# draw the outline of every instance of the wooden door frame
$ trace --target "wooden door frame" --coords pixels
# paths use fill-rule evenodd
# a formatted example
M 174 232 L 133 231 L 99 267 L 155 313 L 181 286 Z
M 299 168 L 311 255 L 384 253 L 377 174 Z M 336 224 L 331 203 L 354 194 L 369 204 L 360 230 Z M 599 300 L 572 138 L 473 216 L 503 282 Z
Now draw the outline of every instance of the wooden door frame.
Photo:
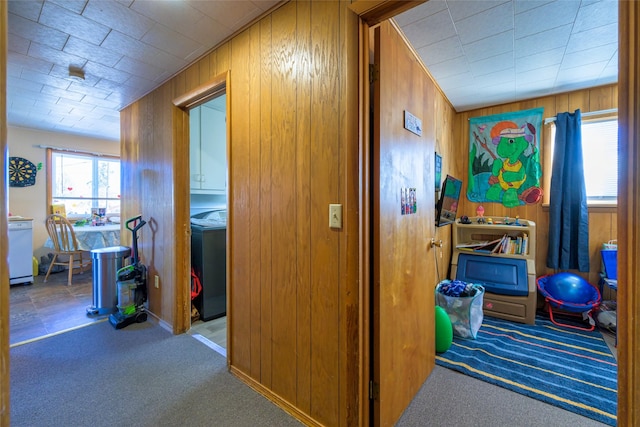
M 188 110 L 220 95 L 226 92 L 226 114 L 229 118 L 226 122 L 226 161 L 229 166 L 230 152 L 230 95 L 229 80 L 230 72 L 229 70 L 216 76 L 207 82 L 172 99 L 173 107 L 173 120 L 181 126 L 174 126 L 174 146 L 182 150 L 190 145 L 189 125 L 189 114 Z M 188 231 L 184 233 L 185 239 L 181 242 L 183 249 L 178 248 L 178 253 L 184 253 L 187 262 L 176 263 L 176 276 L 175 289 L 176 303 L 174 307 L 174 333 L 184 333 L 191 327 L 191 285 L 190 263 L 191 257 L 191 233 L 190 224 L 186 224 Z M 189 200 L 190 189 L 189 180 L 190 164 L 178 169 L 175 175 L 175 181 L 176 192 L 184 193 L 184 201 Z M 233 221 L 231 206 L 227 206 L 228 213 L 227 217 L 226 276 L 226 283 L 227 307 L 229 307 L 230 289 L 230 277 L 231 253 L 228 235 L 230 227 Z M 227 364 L 230 364 L 231 347 L 232 343 L 229 338 L 229 332 L 232 321 L 232 311 L 227 309 Z M 181 211 L 175 216 L 189 218 L 189 206 L 186 202 L 175 209 Z M 227 167 L 228 201 L 232 192 L 232 184 L 229 179 Z
M 626 141 L 619 150 L 620 157 L 628 160 L 624 169 L 628 172 L 619 183 L 618 213 L 619 246 L 619 274 L 623 283 L 637 283 L 640 279 L 640 264 L 636 261 L 640 255 L 640 221 L 637 217 L 640 206 L 640 192 L 637 187 L 640 180 L 638 173 L 640 162 L 640 141 L 638 123 L 640 112 L 635 106 L 640 101 L 640 71 L 637 65 L 640 34 L 640 5 L 635 2 L 619 1 L 619 94 L 618 105 L 621 141 Z M 350 7 L 360 18 L 359 86 L 361 91 L 359 111 L 361 135 L 361 184 L 362 191 L 360 212 L 361 268 L 360 272 L 362 301 L 361 318 L 362 379 L 361 386 L 362 405 L 360 409 L 362 425 L 370 425 L 370 400 L 365 397 L 369 395 L 370 359 L 371 308 L 370 303 L 371 285 L 370 271 L 370 191 L 369 148 L 370 134 L 369 129 L 368 40 L 369 28 L 404 11 L 416 6 L 425 1 L 405 2 L 390 0 L 355 0 Z M 623 302 L 618 309 L 618 426 L 640 425 L 640 367 L 634 359 L 640 352 L 640 317 L 633 315 L 640 312 L 640 291 L 630 286 L 622 287 L 617 295 Z

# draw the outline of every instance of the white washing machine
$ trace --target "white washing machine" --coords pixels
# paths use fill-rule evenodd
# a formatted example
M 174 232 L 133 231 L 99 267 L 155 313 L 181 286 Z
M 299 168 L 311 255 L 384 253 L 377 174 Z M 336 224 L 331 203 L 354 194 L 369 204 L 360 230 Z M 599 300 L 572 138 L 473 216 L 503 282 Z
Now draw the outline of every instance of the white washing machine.
M 22 283 L 33 283 L 33 248 L 32 225 L 33 220 L 28 218 L 10 217 L 8 223 L 8 233 L 9 239 L 8 243 L 9 257 L 9 267 L 10 285 Z

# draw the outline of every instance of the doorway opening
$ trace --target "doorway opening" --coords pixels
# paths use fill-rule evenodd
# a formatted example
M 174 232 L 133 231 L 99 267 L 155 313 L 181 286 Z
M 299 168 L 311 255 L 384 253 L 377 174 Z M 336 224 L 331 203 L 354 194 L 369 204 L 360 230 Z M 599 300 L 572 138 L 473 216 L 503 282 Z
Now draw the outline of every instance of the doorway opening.
M 227 92 L 223 90 L 216 93 L 214 97 L 189 109 L 189 149 L 190 203 L 189 210 L 191 225 L 191 326 L 189 333 L 219 353 L 226 357 L 227 339 L 226 297 L 227 197 Z

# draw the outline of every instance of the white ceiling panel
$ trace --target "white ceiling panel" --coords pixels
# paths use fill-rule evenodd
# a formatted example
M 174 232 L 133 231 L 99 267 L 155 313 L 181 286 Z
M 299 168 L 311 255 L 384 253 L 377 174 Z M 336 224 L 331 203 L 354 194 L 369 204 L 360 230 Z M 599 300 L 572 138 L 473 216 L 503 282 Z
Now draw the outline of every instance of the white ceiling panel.
M 148 93 L 199 57 L 281 2 L 277 0 L 261 1 L 181 0 L 9 0 L 8 81 L 7 93 L 9 125 L 72 133 L 115 140 L 119 140 L 119 110 Z M 456 110 L 460 111 L 609 83 L 617 82 L 617 0 L 430 0 L 394 18 L 396 22 Z M 81 67 L 85 74 L 84 79 L 69 77 L 69 66 Z

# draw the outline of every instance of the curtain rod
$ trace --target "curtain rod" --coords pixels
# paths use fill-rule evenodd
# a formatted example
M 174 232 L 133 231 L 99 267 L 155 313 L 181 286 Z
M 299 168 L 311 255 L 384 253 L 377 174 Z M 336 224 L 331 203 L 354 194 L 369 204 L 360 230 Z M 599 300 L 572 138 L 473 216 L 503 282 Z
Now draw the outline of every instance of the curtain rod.
M 119 155 L 115 154 L 109 154 L 80 150 L 69 148 L 59 147 L 44 145 L 37 145 L 34 147 L 45 149 L 52 149 L 57 151 L 61 151 L 74 153 L 79 154 L 86 154 L 96 156 L 116 157 L 119 158 Z
M 614 109 L 600 110 L 601 111 L 586 112 L 581 114 L 581 117 L 587 117 L 591 116 L 607 114 L 612 113 L 617 113 L 618 109 L 616 108 L 612 108 Z M 550 123 L 556 121 L 556 117 L 550 117 L 544 119 L 544 123 L 545 125 Z

